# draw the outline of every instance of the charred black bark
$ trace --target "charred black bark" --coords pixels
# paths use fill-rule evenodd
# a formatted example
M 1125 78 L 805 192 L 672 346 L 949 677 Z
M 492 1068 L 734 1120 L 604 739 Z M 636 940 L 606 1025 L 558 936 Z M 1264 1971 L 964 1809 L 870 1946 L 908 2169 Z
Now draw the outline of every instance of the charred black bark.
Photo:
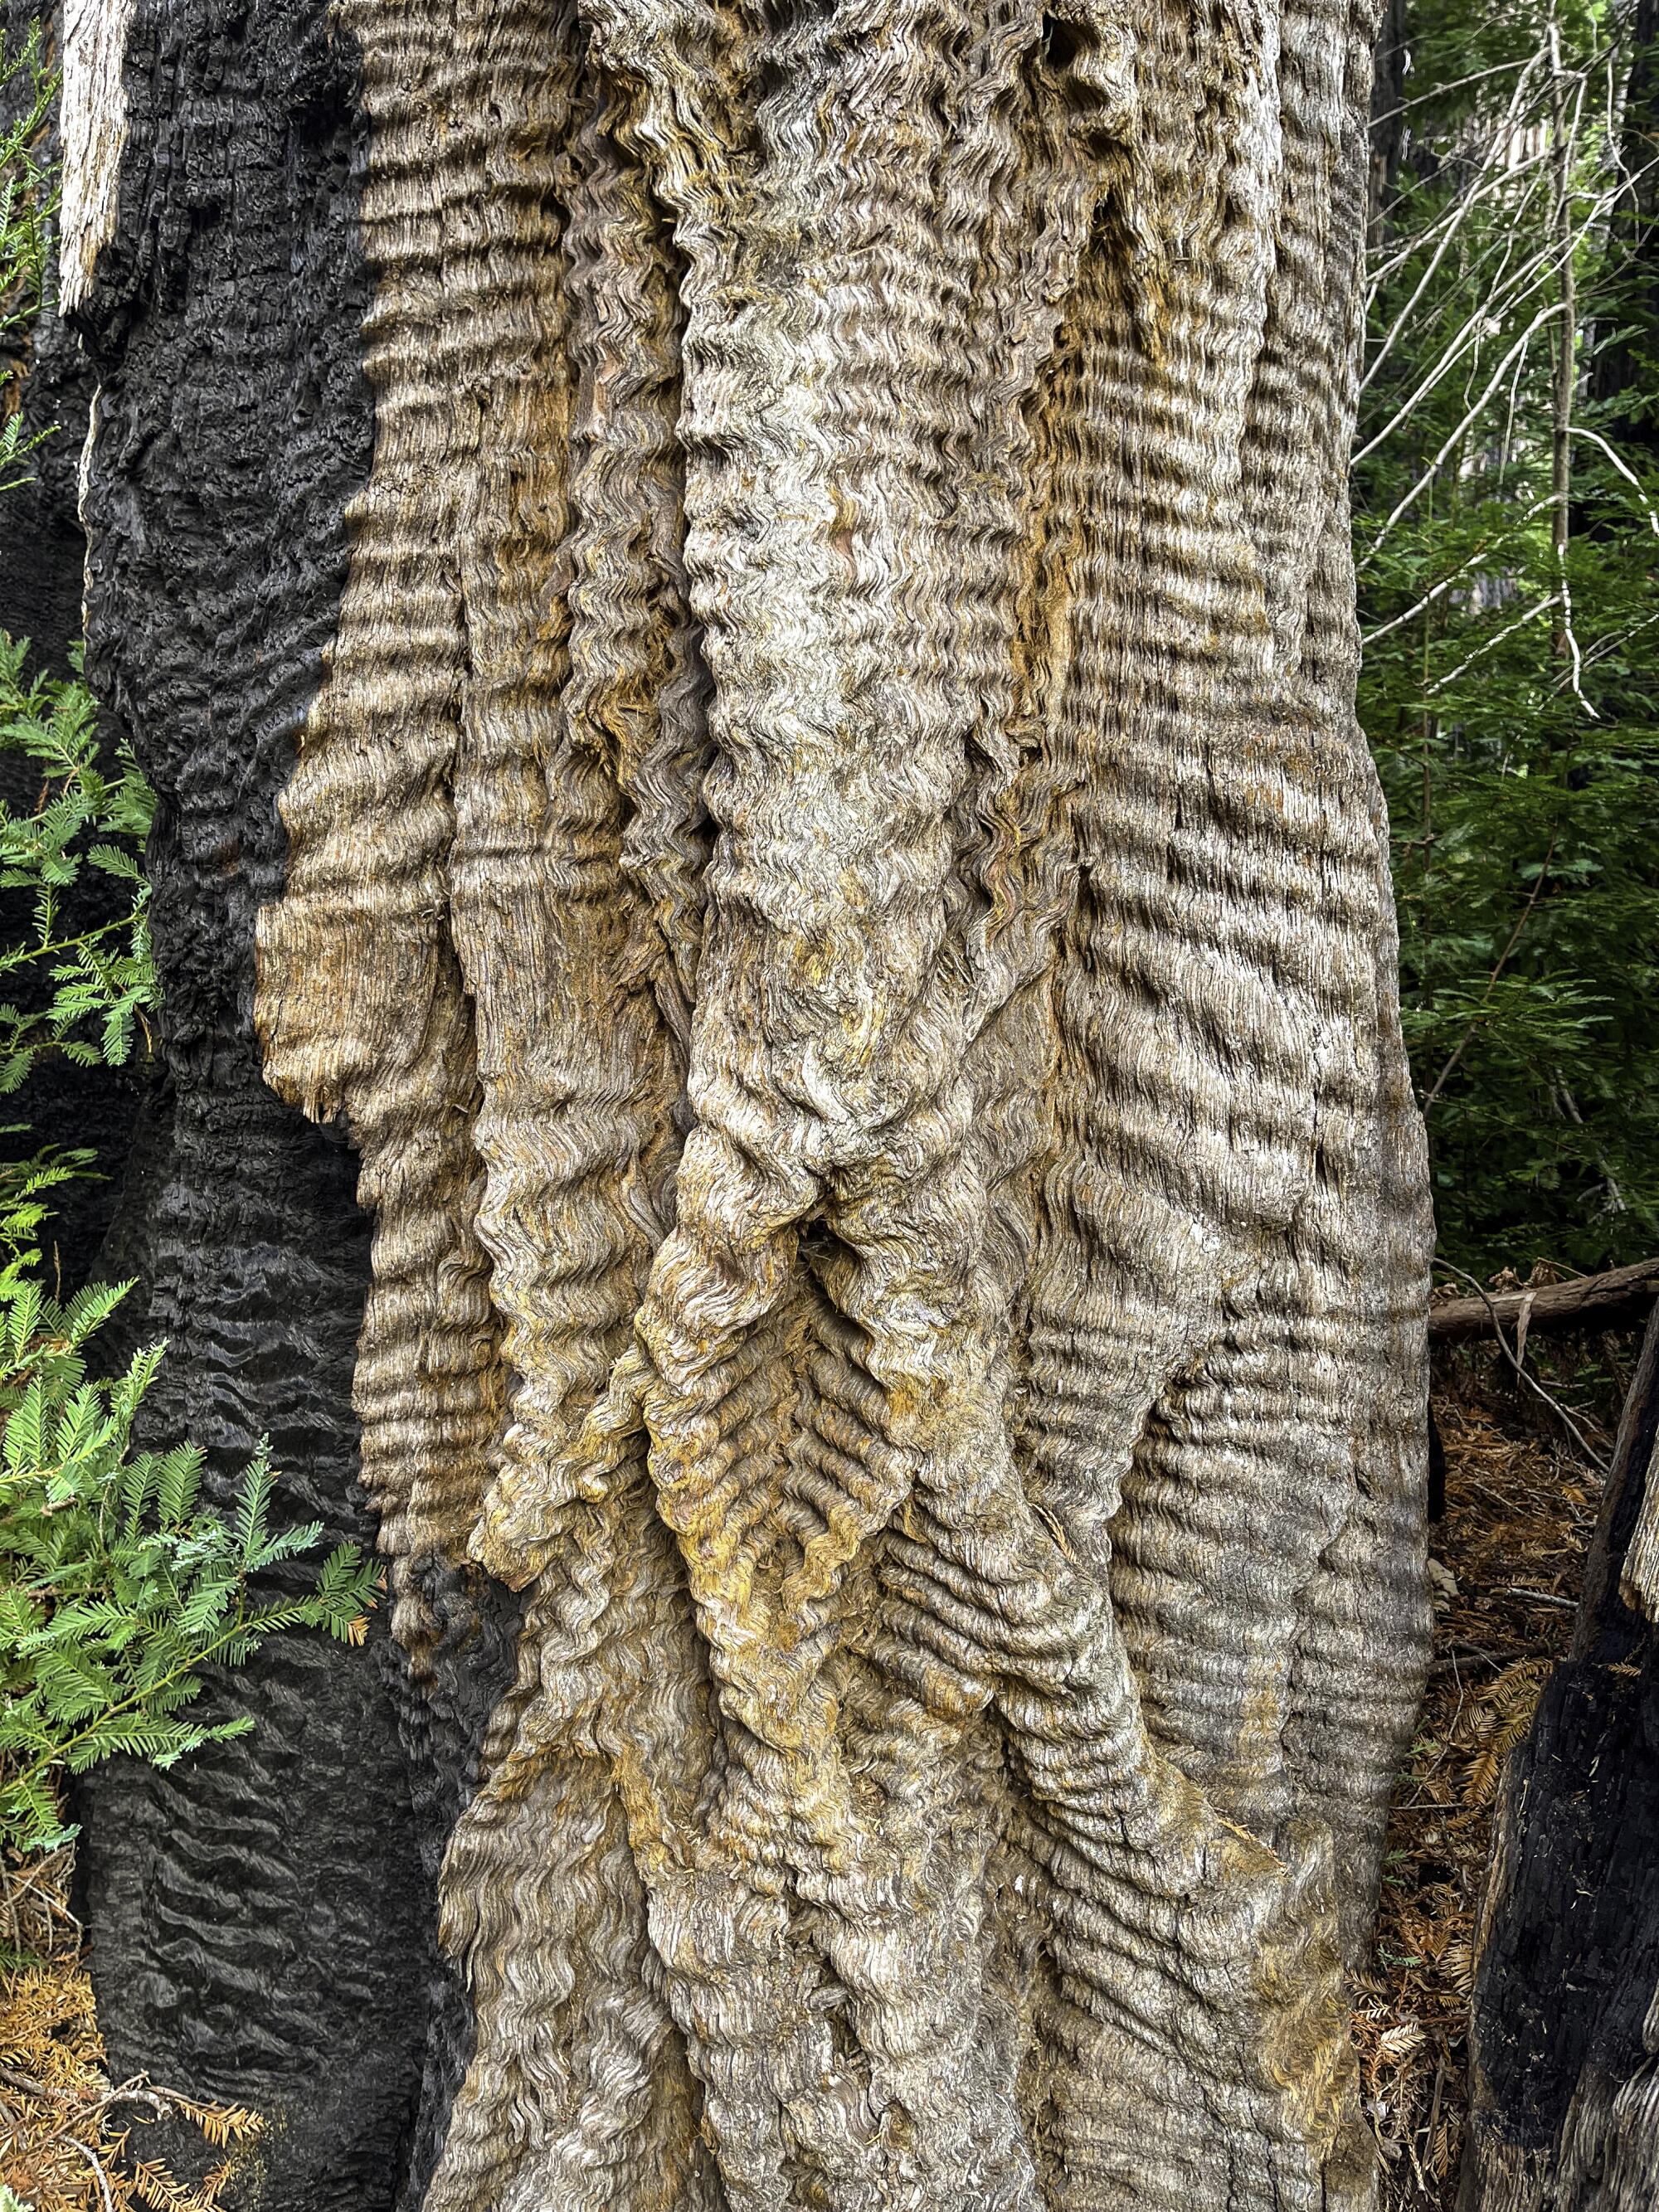
M 1571 1655 L 1547 1684 L 1532 1731 L 1507 1775 L 1482 1925 L 1472 2027 L 1473 2121 L 1461 2200 L 1466 2211 L 1635 2212 L 1653 2203 L 1659 2180 L 1659 1632 L 1620 1595 L 1620 1571 L 1641 1514 L 1659 1434 L 1659 1315 L 1653 1318 L 1626 1412 Z
M 154 924 L 166 1000 L 158 1079 L 109 1259 L 142 1280 L 127 1331 L 172 1346 L 150 1407 L 156 1437 L 198 1440 L 228 1476 L 268 1432 L 293 1510 L 367 1541 L 349 1388 L 368 1262 L 351 1159 L 264 1088 L 250 1026 L 253 914 L 280 886 L 285 848 L 275 810 L 334 628 L 347 557 L 346 504 L 368 472 L 373 428 L 358 331 L 366 289 L 354 216 L 362 149 L 351 58 L 320 0 L 142 0 L 127 49 L 119 234 L 78 322 L 98 379 L 98 443 L 87 487 L 88 668 L 93 685 L 159 791 Z M 474 1707 L 416 1706 L 380 1632 L 362 1653 L 301 1638 L 269 1649 L 234 1687 L 256 1731 L 170 1776 L 114 1765 L 82 1787 L 82 1887 L 111 2067 L 258 2108 L 275 2122 L 254 2199 L 270 2212 L 376 2212 L 416 2198 L 464 2051 L 464 2021 L 434 1948 L 435 1864 L 482 1712 L 495 1697 L 504 1634 L 460 1588 L 436 1594 L 452 1645 L 465 1648 Z

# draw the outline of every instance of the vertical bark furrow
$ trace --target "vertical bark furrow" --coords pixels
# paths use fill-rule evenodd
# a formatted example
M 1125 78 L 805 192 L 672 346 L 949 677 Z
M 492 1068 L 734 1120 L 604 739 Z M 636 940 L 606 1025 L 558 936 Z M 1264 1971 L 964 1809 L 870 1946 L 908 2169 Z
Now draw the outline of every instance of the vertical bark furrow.
M 1373 1102 L 1342 1077 L 1347 1041 L 1375 1021 L 1373 951 L 1384 886 L 1370 818 L 1330 805 L 1331 763 L 1297 751 L 1267 679 L 1259 559 L 1239 530 L 1237 452 L 1264 279 L 1260 139 L 1272 76 L 1237 105 L 1247 125 L 1235 144 L 1200 137 L 1177 190 L 1188 222 L 1203 223 L 1203 191 L 1255 217 L 1211 281 L 1169 275 L 1161 298 L 1155 360 L 1141 350 L 1143 320 L 1102 295 L 1089 385 L 1100 396 L 1105 554 L 1085 609 L 1074 672 L 1109 711 L 1096 778 L 1078 804 L 1085 880 L 1077 951 L 1089 964 L 1060 975 L 1061 1068 L 1072 1059 L 1083 1127 L 1062 1126 L 1034 1304 L 1030 1425 L 1037 1465 L 1061 1478 L 1048 1502 L 1065 1518 L 1066 1488 L 1082 1493 L 1081 1535 L 1102 1558 L 1103 1516 L 1123 1481 L 1110 1583 L 1154 1741 L 1290 1863 L 1288 1877 L 1243 1860 L 1234 1892 L 1280 1926 L 1257 1960 L 1285 1943 L 1299 1960 L 1291 2005 L 1257 1982 L 1258 2046 L 1323 2051 L 1324 2097 L 1285 2101 L 1258 2075 L 1273 2188 L 1297 2201 L 1349 2161 L 1352 2124 L 1338 2123 L 1344 2073 L 1330 1878 L 1317 1835 L 1281 1824 L 1293 1809 L 1281 1752 L 1297 1598 L 1352 1497 L 1354 1414 L 1331 1353 L 1340 1331 L 1307 1329 L 1337 1287 L 1267 1263 L 1304 1211 L 1327 1120 L 1369 1133 Z M 1104 2100 L 1085 2083 L 1113 2074 L 1111 2007 L 1133 2002 L 1108 1939 L 1105 1960 L 1074 1948 L 1071 1969 L 1106 1992 L 1103 2030 L 1061 2111 L 1062 2166 L 1086 2176 L 1073 2202 L 1095 2203 L 1109 2167 L 1128 2197 L 1145 2202 L 1146 2162 L 1131 2186 L 1121 2145 L 1156 2140 L 1162 2113 L 1196 2100 L 1226 2129 L 1218 2105 L 1238 2064 L 1170 2045 L 1179 1997 L 1150 2008 L 1143 2053 Z M 1384 1735 L 1392 1747 L 1412 1706 L 1410 1677 L 1396 1689 Z M 1158 2179 L 1175 2202 L 1193 2183 L 1174 2149 Z M 1066 1376 L 1073 1357 L 1089 1376 L 1117 1368 L 1118 1392 Z M 1103 1725 L 1135 1729 L 1121 1696 L 1101 1712 Z M 1355 1190 L 1358 1239 L 1377 1224 Z M 1087 1890 L 1061 1854 L 1056 1881 Z
M 489 181 L 474 204 L 457 204 L 450 288 L 465 314 L 457 562 L 466 644 L 448 901 L 477 1030 L 482 1098 L 473 1132 L 485 1173 L 478 1231 L 488 1249 L 511 1391 L 485 1510 L 499 1555 L 501 1518 L 528 1512 L 539 1534 L 562 1503 L 546 1474 L 600 1389 L 648 1256 L 648 1218 L 626 1201 L 672 1095 L 651 1014 L 623 970 L 629 916 L 619 895 L 621 808 L 603 756 L 606 734 L 571 708 L 569 602 L 594 565 L 571 448 L 584 356 L 569 283 L 574 187 L 592 141 L 591 87 L 581 98 L 574 9 L 530 0 L 471 16 L 489 95 L 452 127 L 447 153 Z M 540 2202 L 543 2190 L 574 2209 L 626 2201 L 625 2176 L 653 2165 L 653 2129 L 681 2118 L 652 2086 L 676 2058 L 666 2013 L 639 1988 L 646 1939 L 643 1900 L 607 1765 L 581 1738 L 593 1716 L 539 1697 L 502 1767 L 496 1742 L 487 1746 L 485 1787 L 463 1815 L 443 1871 L 444 1934 L 470 1974 L 477 2027 L 473 2059 L 428 2202 Z M 579 1543 L 560 1547 L 526 1613 L 526 1657 L 532 1669 L 549 1644 L 549 1611 L 600 1662 L 613 1598 L 603 1554 Z M 544 2132 L 526 2142 L 507 2120 L 514 2108 L 540 2110 Z
M 793 300 L 772 328 L 751 308 L 757 383 L 733 387 L 699 371 L 688 338 L 688 405 L 711 439 L 706 505 L 689 486 L 691 571 L 712 584 L 742 575 L 744 605 L 709 617 L 720 767 L 709 794 L 726 840 L 710 880 L 714 903 L 693 1044 L 694 1129 L 679 1186 L 678 1238 L 665 1254 L 641 1322 L 653 1370 L 645 1404 L 662 1510 L 680 1533 L 726 1708 L 738 1724 L 719 1826 L 732 1838 L 787 1808 L 783 1844 L 822 1899 L 821 1939 L 848 1990 L 862 2044 L 880 2055 L 879 2105 L 918 2115 L 967 2087 L 924 2023 L 929 1945 L 912 1947 L 924 1976 L 871 1979 L 871 1955 L 901 1932 L 891 1909 L 872 1919 L 866 1856 L 819 1675 L 823 1638 L 801 1636 L 800 1607 L 827 1597 L 866 1521 L 891 1510 L 893 1492 L 842 1490 L 775 1605 L 756 1575 L 766 1562 L 731 1528 L 757 1524 L 739 1487 L 716 1525 L 708 1482 L 728 1456 L 732 1395 L 724 1368 L 791 1293 L 790 1230 L 839 1154 L 858 1148 L 880 1030 L 919 990 L 910 916 L 938 899 L 949 860 L 942 817 L 952 793 L 936 680 L 921 690 L 893 654 L 896 594 L 923 550 L 871 558 L 860 543 L 872 532 L 917 529 L 917 452 L 927 441 L 937 341 L 909 307 L 915 277 L 927 278 L 919 205 L 886 241 L 887 208 L 866 195 L 850 132 L 911 128 L 928 114 L 929 43 L 908 29 L 866 114 L 836 85 L 860 26 L 850 16 L 789 31 L 781 90 L 757 106 L 757 150 L 768 213 L 726 248 L 784 283 L 779 255 L 795 253 L 815 315 Z M 974 2105 L 963 2094 L 957 2118 L 932 2118 L 940 2143 L 916 2141 L 917 2166 L 970 2175 Z M 856 256 L 888 267 L 896 313 L 883 325 L 844 319 Z M 814 64 L 827 74 L 830 142 L 813 169 L 801 166 L 814 141 Z M 795 1158 L 794 1173 L 769 1187 L 744 1166 L 759 1124 L 762 1152 Z M 740 1088 L 698 1093 L 703 1058 L 749 1067 Z M 777 570 L 744 572 L 736 544 L 757 537 L 779 544 Z M 822 842 L 830 781 L 850 799 L 837 845 Z M 848 435 L 875 407 L 890 432 L 854 453 Z M 885 728 L 903 728 L 916 750 L 884 762 L 872 748 Z M 721 1442 L 689 1454 L 678 1437 L 712 1419 Z M 889 942 L 913 964 L 888 976 Z M 912 418 L 890 414 L 907 390 L 917 402 Z M 928 181 L 925 155 L 912 168 L 918 196 Z M 940 927 L 921 929 L 922 960 Z M 975 2015 L 956 2008 L 970 2039 Z
M 1281 18 L 1278 119 L 1282 150 L 1269 216 L 1273 253 L 1262 340 L 1255 367 L 1243 448 L 1244 514 L 1261 569 L 1275 647 L 1283 667 L 1294 668 L 1300 658 L 1310 579 L 1332 499 L 1341 496 L 1351 428 L 1346 334 L 1335 327 L 1332 298 L 1350 299 L 1352 283 L 1327 289 L 1331 253 L 1352 245 L 1336 190 L 1348 117 L 1351 0 L 1291 0 Z
M 1283 1740 L 1287 1768 L 1305 1807 L 1329 1825 L 1338 1862 L 1367 1872 L 1340 1896 L 1345 1952 L 1360 1957 L 1371 1920 L 1380 1842 L 1403 1715 L 1414 1705 L 1428 1639 L 1420 1462 L 1428 1382 L 1424 1311 L 1433 1235 L 1424 1136 L 1400 1026 L 1396 992 L 1397 932 L 1387 877 L 1388 825 L 1383 799 L 1352 705 L 1359 658 L 1347 489 L 1340 468 L 1325 471 L 1322 526 L 1308 576 L 1295 704 L 1306 726 L 1348 750 L 1355 819 L 1368 815 L 1377 885 L 1372 944 L 1375 1042 L 1355 1103 L 1358 1129 L 1343 1160 L 1323 1142 L 1304 1243 L 1324 1249 L 1355 1287 L 1343 1338 L 1328 1354 L 1330 1369 L 1347 1368 L 1349 1390 L 1369 1412 L 1364 1453 L 1341 1526 L 1302 1595 Z M 1344 89 L 1332 156 L 1322 271 L 1310 271 L 1331 332 L 1326 412 L 1331 449 L 1341 456 L 1351 442 L 1364 313 L 1364 240 L 1370 138 L 1364 121 L 1376 27 L 1371 8 L 1359 5 L 1328 34 Z
M 496 1718 L 483 1788 L 459 1822 L 444 1874 L 445 1939 L 469 1971 L 477 2020 L 477 2050 L 428 2207 L 558 2204 L 603 2212 L 725 2203 L 698 2144 L 700 2101 L 646 1929 L 650 1874 L 675 1841 L 661 1807 L 693 1785 L 709 1753 L 702 1674 L 680 1581 L 638 1483 L 602 1504 L 567 1512 L 558 1569 L 544 1572 L 526 1613 L 519 1684 Z
M 589 532 L 587 567 L 572 580 L 572 695 L 566 706 L 574 726 L 592 726 L 628 807 L 621 861 L 642 903 L 631 958 L 648 973 L 664 1018 L 682 1053 L 688 1043 L 699 949 L 708 823 L 700 785 L 708 765 L 706 686 L 698 639 L 685 600 L 683 462 L 678 446 L 681 270 L 665 213 L 655 202 L 634 139 L 632 103 L 608 73 L 599 73 L 587 139 L 592 167 L 574 197 L 571 287 L 588 346 L 577 365 L 584 418 L 581 499 Z
M 467 111 L 471 76 L 441 26 L 401 22 L 398 76 L 389 84 L 366 69 L 363 92 L 374 132 L 362 204 L 363 248 L 377 288 L 364 328 L 365 368 L 376 397 L 375 471 L 349 515 L 354 553 L 337 641 L 283 806 L 292 854 L 285 898 L 262 912 L 260 1024 L 269 1080 L 313 1115 L 343 1115 L 362 1155 L 362 1200 L 376 1218 L 376 1256 L 353 1395 L 363 1430 L 363 1480 L 380 1510 L 395 1580 L 394 1632 L 412 1652 L 435 1639 L 438 1626 L 422 1595 L 421 1570 L 429 1559 L 462 1565 L 503 1399 L 496 1328 L 476 1223 L 481 1180 L 471 1126 L 478 1107 L 472 1021 L 453 947 L 446 875 L 454 824 L 451 795 L 465 648 L 457 568 L 457 370 L 464 362 L 470 304 L 452 277 L 458 229 L 484 192 L 481 137 L 434 179 L 433 148 Z M 343 17 L 374 52 L 378 24 Z

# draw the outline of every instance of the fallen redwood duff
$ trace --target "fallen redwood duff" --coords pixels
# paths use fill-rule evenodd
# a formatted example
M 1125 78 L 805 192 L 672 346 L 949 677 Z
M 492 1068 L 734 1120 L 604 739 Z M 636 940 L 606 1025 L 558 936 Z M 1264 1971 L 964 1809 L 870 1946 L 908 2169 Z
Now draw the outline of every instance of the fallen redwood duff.
M 1430 1338 L 1437 1342 L 1469 1340 L 1490 1334 L 1495 1322 L 1506 1328 L 1517 1328 L 1524 1319 L 1528 1331 L 1607 1325 L 1638 1316 L 1659 1293 L 1659 1255 L 1607 1272 L 1535 1288 L 1455 1299 L 1431 1307 L 1429 1320 Z

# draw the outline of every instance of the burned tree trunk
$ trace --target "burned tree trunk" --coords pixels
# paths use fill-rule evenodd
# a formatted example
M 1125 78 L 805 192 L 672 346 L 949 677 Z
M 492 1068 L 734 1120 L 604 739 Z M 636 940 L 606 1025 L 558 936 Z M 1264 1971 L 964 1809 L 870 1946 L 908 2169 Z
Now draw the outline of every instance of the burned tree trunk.
M 1505 1777 L 1480 1929 L 1472 2039 L 1472 2123 L 1460 2200 L 1468 2212 L 1646 2212 L 1659 2198 L 1659 1313 L 1653 1317 L 1620 1428 L 1571 1653 L 1547 1683 L 1532 1729 Z
M 171 1067 L 212 1262 L 189 1279 L 198 1398 L 267 1419 L 343 1512 L 344 1412 L 310 1394 L 305 1332 L 356 1324 L 338 1158 L 277 1099 L 350 1136 L 374 1240 L 353 1382 L 364 1478 L 391 1571 L 402 1735 L 365 1719 L 360 1785 L 332 1729 L 312 1765 L 271 1691 L 252 1744 L 146 1804 L 151 1844 L 94 1823 L 92 1911 L 101 1946 L 137 1962 L 117 2004 L 124 2051 L 239 2007 L 288 2112 L 330 2081 L 329 2028 L 263 2002 L 210 1928 L 213 1842 L 258 1813 L 258 1923 L 292 1933 L 301 1992 L 322 1954 L 298 1892 L 338 1879 L 352 1938 L 386 1920 L 361 1992 L 377 2097 L 404 2083 L 427 1965 L 396 1853 L 447 1827 L 435 1916 L 468 2001 L 441 2001 L 421 2124 L 436 2160 L 342 2143 L 337 2203 L 422 2203 L 428 2212 L 1361 2206 L 1371 2192 L 1340 1978 L 1368 1929 L 1388 1788 L 1420 1686 L 1427 1200 L 1398 1024 L 1382 805 L 1357 726 L 1346 483 L 1373 20 L 1320 0 L 1266 9 L 659 5 L 659 1 L 135 0 L 85 15 L 65 94 L 76 173 L 64 254 L 101 375 L 86 489 L 95 670 L 163 786 Z M 341 1783 L 337 1824 L 283 1827 L 287 1773 Z M 190 1869 L 158 1935 L 130 1867 L 148 1849 Z M 178 1284 L 192 1228 L 175 1176 L 148 1217 Z M 257 902 L 263 1074 L 248 1027 L 247 923 Z M 316 2179 L 272 2172 L 268 2203 L 310 2205 Z M 518 1601 L 517 1679 L 492 1655 Z

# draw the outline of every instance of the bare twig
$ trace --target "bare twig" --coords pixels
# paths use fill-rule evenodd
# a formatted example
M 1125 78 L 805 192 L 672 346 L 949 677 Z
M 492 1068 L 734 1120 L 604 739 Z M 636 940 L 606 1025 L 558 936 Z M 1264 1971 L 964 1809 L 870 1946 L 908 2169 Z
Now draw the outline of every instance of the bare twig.
M 1418 95 L 1371 118 L 1372 128 L 1430 100 L 1441 99 L 1452 91 L 1461 89 L 1468 85 L 1518 69 L 1530 69 L 1536 58 L 1535 55 L 1521 61 L 1511 61 L 1494 65 L 1469 74 Z
M 1659 514 L 1632 468 L 1616 452 L 1605 437 L 1583 425 L 1569 424 L 1568 436 L 1587 439 L 1598 447 L 1619 474 L 1626 480 L 1634 489 L 1646 511 L 1650 526 L 1656 535 L 1659 537 Z
M 96 2179 L 105 2212 L 115 2212 L 114 2203 L 104 2167 L 94 2151 L 73 2135 L 63 2132 L 55 2139 L 78 2151 L 91 2166 Z
M 1427 467 L 1386 517 L 1359 565 L 1362 570 L 1370 563 L 1395 527 L 1432 483 L 1447 459 L 1486 407 L 1516 357 L 1539 329 L 1559 317 L 1562 305 L 1559 300 L 1540 309 L 1505 355 L 1482 393 L 1468 409 L 1442 444 Z
M 1424 2136 L 1425 2153 L 1432 2166 L 1435 2130 L 1437 2124 L 1447 2072 L 1447 2055 L 1443 2046 L 1439 2055 L 1430 2112 Z
M 1576 635 L 1567 561 L 1571 529 L 1571 417 L 1577 383 L 1577 325 L 1572 168 L 1585 92 L 1584 80 L 1579 79 L 1577 101 L 1569 124 L 1566 80 L 1562 64 L 1559 23 L 1553 11 L 1547 28 L 1550 67 L 1551 124 L 1556 164 L 1555 222 L 1559 264 L 1560 320 L 1554 334 L 1556 358 L 1553 389 L 1552 488 L 1553 504 L 1552 540 L 1559 580 L 1560 617 L 1552 640 L 1554 656 L 1571 662 L 1571 688 L 1587 714 L 1600 719 L 1582 690 L 1582 657 Z
M 1485 640 L 1459 664 L 1428 687 L 1429 696 L 1445 688 L 1517 630 L 1557 605 L 1561 594 L 1558 592 L 1547 594 L 1490 637 Z
M 1361 647 L 1369 647 L 1422 613 L 1501 542 L 1486 536 L 1450 572 L 1404 611 L 1362 635 Z M 1531 503 L 1513 522 L 1510 527 L 1518 529 L 1551 504 L 1548 495 Z

